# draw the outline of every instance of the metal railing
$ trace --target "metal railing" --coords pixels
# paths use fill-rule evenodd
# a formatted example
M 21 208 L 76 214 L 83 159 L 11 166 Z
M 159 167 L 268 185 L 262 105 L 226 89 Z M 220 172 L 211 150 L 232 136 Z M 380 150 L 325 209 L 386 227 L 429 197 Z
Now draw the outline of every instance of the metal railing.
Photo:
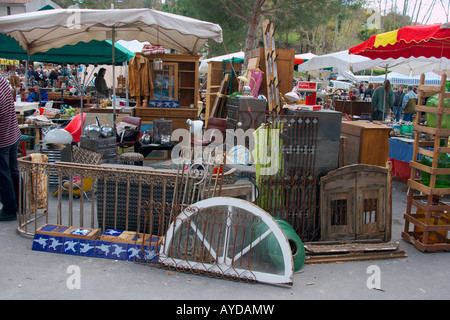
M 19 187 L 19 232 L 24 235 L 33 236 L 36 230 L 45 224 L 51 223 L 62 225 L 97 228 L 103 231 L 108 228 L 118 228 L 135 231 L 142 216 L 143 205 L 148 202 L 158 202 L 171 205 L 178 204 L 186 206 L 206 197 L 217 195 L 220 191 L 222 180 L 222 175 L 212 173 L 214 169 L 224 165 L 213 162 L 206 162 L 198 163 L 180 160 L 177 169 L 167 170 L 156 170 L 144 167 L 128 165 L 97 165 L 68 162 L 47 163 L 32 160 L 33 154 L 19 159 L 20 182 Z M 56 184 L 50 183 L 50 176 Z
M 247 201 L 219 196 L 223 180 L 223 163 L 182 161 L 176 170 L 155 170 L 143 167 L 124 165 L 97 165 L 61 162 L 51 163 L 33 161 L 31 155 L 19 159 L 20 185 L 19 224 L 18 229 L 21 234 L 32 237 L 40 227 L 50 224 L 98 229 L 102 237 L 108 229 L 131 231 L 136 236 L 133 243 L 128 243 L 128 250 L 134 250 L 133 260 L 138 263 L 218 278 L 248 282 L 262 281 L 272 283 L 292 284 L 292 258 L 288 242 L 273 219 L 259 207 Z M 48 176 L 56 177 L 57 185 L 53 187 L 49 182 Z M 99 248 L 106 245 L 102 243 Z

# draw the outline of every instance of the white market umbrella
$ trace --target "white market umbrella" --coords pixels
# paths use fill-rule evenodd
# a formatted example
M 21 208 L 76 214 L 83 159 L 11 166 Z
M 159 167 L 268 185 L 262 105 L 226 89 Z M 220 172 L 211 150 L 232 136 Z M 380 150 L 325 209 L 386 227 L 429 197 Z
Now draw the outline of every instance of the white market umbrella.
M 208 69 L 208 62 L 214 61 L 216 62 L 220 62 L 224 60 L 230 60 L 233 58 L 244 59 L 245 57 L 245 52 L 240 51 L 242 52 L 237 52 L 223 55 L 210 58 L 201 60 L 200 63 L 199 69 L 199 73 L 207 73 Z
M 108 9 L 104 10 L 90 9 L 75 9 L 71 8 L 39 11 L 0 17 L 0 33 L 4 33 L 14 37 L 29 55 L 38 52 L 44 52 L 51 49 L 93 40 L 101 40 L 111 39 L 113 43 L 117 40 L 129 40 L 148 41 L 153 44 L 162 46 L 168 49 L 173 49 L 181 53 L 196 54 L 209 38 L 219 43 L 222 42 L 222 30 L 219 25 L 191 18 L 150 9 Z M 115 105 L 115 80 L 113 86 L 114 131 L 116 118 Z M 112 50 L 113 66 L 114 64 L 114 50 Z
M 428 58 L 424 57 L 412 57 L 408 58 L 400 58 L 378 59 L 371 59 L 363 63 L 356 65 L 353 69 L 354 72 L 366 69 L 370 69 L 376 67 L 384 68 L 384 69 L 403 74 L 409 76 L 416 76 L 425 73 L 433 71 L 445 71 L 450 70 L 450 60 L 446 58 L 436 58 L 432 57 Z
M 103 40 L 110 39 L 114 36 L 115 40 L 129 40 L 148 41 L 153 44 L 161 45 L 166 48 L 173 49 L 181 53 L 196 54 L 209 38 L 222 43 L 222 30 L 219 25 L 191 18 L 150 9 L 108 9 L 104 10 L 92 9 L 54 9 L 56 10 L 39 11 L 0 17 L 0 33 L 5 33 L 13 36 L 30 55 L 36 52 L 44 52 L 52 48 L 58 48 L 70 44 L 75 44 L 79 42 L 88 42 L 92 40 Z
M 309 60 L 300 65 L 297 70 L 300 72 L 308 72 L 320 70 L 322 69 L 333 68 L 333 72 L 339 72 L 339 70 L 346 71 L 352 70 L 355 71 L 355 67 L 362 63 L 372 60 L 366 57 L 354 55 L 349 54 L 347 49 L 343 51 L 338 52 L 317 56 L 313 57 Z

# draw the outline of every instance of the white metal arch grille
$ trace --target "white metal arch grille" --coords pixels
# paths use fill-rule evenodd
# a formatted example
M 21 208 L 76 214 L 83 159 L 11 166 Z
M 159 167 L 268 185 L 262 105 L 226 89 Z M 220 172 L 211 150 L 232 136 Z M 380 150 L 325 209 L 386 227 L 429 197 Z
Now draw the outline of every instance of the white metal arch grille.
M 245 281 L 255 281 L 276 284 L 293 284 L 293 260 L 291 251 L 287 238 L 275 220 L 266 212 L 259 207 L 245 200 L 225 197 L 217 197 L 200 201 L 187 208 L 174 219 L 167 232 L 160 253 L 160 263 L 167 267 L 220 278 Z

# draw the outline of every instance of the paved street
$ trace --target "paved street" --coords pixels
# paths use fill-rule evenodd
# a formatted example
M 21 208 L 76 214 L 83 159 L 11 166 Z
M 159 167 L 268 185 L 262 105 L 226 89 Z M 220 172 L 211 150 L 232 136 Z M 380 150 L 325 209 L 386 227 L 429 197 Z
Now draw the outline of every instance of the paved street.
M 2 272 L 0 278 L 0 299 L 147 299 L 180 300 L 190 299 L 199 300 L 245 300 L 252 299 L 285 300 L 312 299 L 447 299 L 450 295 L 450 288 L 448 280 L 450 276 L 450 253 L 443 252 L 433 253 L 422 253 L 401 239 L 406 201 L 405 183 L 393 180 L 393 207 L 392 240 L 400 242 L 400 248 L 406 252 L 408 258 L 399 258 L 384 260 L 306 265 L 295 275 L 293 287 L 282 287 L 264 284 L 249 284 L 217 279 L 186 273 L 181 273 L 129 262 L 41 252 L 31 250 L 32 240 L 17 233 L 17 221 L 0 223 L 0 268 Z M 380 290 L 368 288 L 367 283 L 373 272 L 374 268 L 380 272 Z M 69 288 L 74 286 L 70 277 L 76 269 L 81 276 L 78 288 Z

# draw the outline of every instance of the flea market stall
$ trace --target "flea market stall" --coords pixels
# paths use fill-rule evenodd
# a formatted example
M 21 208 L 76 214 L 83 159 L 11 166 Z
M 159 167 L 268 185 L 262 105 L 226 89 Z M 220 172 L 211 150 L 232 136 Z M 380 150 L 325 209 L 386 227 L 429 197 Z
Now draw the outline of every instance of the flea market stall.
M 361 118 L 372 110 L 370 101 L 347 100 L 333 110 L 319 97 L 322 91 L 320 80 L 300 81 L 294 85 L 295 50 L 276 49 L 273 39 L 275 28 L 268 20 L 263 23 L 264 47 L 251 51 L 246 67 L 231 60 L 207 62 L 206 89 L 207 96 L 203 104 L 200 89 L 200 58 L 198 51 L 206 38 L 221 41 L 221 29 L 217 25 L 146 9 L 133 10 L 83 10 L 82 28 L 74 33 L 52 20 L 66 11 L 38 15 L 39 20 L 60 30 L 53 35 L 55 46 L 62 46 L 65 38 L 89 37 L 98 41 L 109 30 L 113 40 L 131 37 L 130 31 L 120 24 L 109 24 L 111 14 L 135 31 L 132 37 L 153 43 L 129 59 L 126 84 L 131 101 L 137 103 L 126 116 L 117 112 L 116 96 L 110 108 L 92 108 L 87 102 L 75 117 L 75 131 L 69 132 L 68 154 L 56 154 L 55 149 L 33 153 L 19 159 L 20 177 L 19 233 L 33 238 L 32 250 L 136 262 L 152 266 L 160 266 L 225 279 L 293 286 L 294 276 L 305 264 L 332 262 L 398 258 L 407 256 L 392 239 L 392 159 L 398 156 L 391 149 L 393 135 L 399 137 L 406 127 L 398 132 L 389 118 L 382 121 Z M 0 31 L 14 36 L 28 53 L 37 54 L 46 48 L 47 39 L 33 32 L 31 15 L 19 15 L 20 24 L 12 18 L 0 18 Z M 171 151 L 171 158 L 157 161 L 148 156 L 154 151 Z M 414 141 L 412 159 L 417 159 L 417 149 L 430 157 L 430 152 Z M 408 218 L 411 223 L 423 228 L 422 215 Z M 435 171 L 413 162 L 411 166 L 434 175 Z M 427 240 L 426 228 L 421 231 L 405 232 L 405 237 L 419 233 Z M 171 21 L 180 23 L 186 22 L 185 32 L 179 27 L 171 29 Z M 112 127 L 102 125 L 102 119 L 113 115 Z M 421 80 L 419 91 L 432 90 Z M 431 111 L 428 107 L 418 105 L 416 110 Z M 21 42 L 18 33 L 31 38 Z M 415 126 L 426 133 L 435 130 Z M 431 231 L 442 231 L 442 224 Z M 350 57 L 352 65 L 359 58 Z M 314 56 L 308 62 L 313 65 Z

